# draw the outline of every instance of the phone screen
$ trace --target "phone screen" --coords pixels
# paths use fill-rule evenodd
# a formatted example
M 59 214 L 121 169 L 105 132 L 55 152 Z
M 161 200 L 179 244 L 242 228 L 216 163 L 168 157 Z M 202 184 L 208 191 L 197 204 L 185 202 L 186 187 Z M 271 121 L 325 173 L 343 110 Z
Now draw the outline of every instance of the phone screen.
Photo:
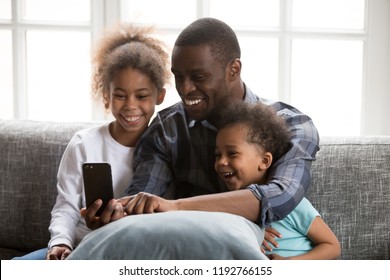
M 86 204 L 87 208 L 94 202 L 98 199 L 102 199 L 103 203 L 96 214 L 96 216 L 100 216 L 102 212 L 105 208 L 108 203 L 113 197 L 113 191 L 112 180 L 111 167 L 109 163 L 84 163 L 82 166 L 83 173 L 84 187 L 86 200 Z

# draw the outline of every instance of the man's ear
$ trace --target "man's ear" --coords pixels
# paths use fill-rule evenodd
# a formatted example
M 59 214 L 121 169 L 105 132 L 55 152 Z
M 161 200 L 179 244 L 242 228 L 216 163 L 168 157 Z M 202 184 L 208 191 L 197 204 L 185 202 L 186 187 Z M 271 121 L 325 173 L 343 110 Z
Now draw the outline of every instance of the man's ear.
M 228 79 L 231 81 L 233 81 L 240 77 L 241 69 L 242 65 L 240 60 L 239 58 L 235 58 L 228 66 Z
M 258 166 L 258 170 L 261 171 L 268 169 L 271 166 L 273 158 L 272 154 L 269 152 L 267 152 L 262 155 L 261 155 Z
M 164 100 L 166 92 L 166 89 L 164 88 L 158 93 L 156 105 L 160 105 Z

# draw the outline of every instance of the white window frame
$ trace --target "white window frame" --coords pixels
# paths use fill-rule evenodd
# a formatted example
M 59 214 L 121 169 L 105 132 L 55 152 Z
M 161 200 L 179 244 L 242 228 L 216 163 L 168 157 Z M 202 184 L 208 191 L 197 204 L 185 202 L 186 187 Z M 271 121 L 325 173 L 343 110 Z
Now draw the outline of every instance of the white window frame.
M 366 24 L 367 36 L 365 46 L 363 76 L 363 93 L 361 123 L 361 135 L 390 135 L 390 114 L 388 108 L 390 104 L 390 20 L 390 0 L 367 0 L 367 20 Z
M 113 21 L 113 15 L 110 8 L 106 9 L 106 7 L 112 7 L 111 1 L 103 0 L 90 0 L 91 4 L 91 21 L 87 23 L 51 22 L 47 21 L 42 22 L 38 21 L 30 21 L 22 19 L 23 9 L 23 0 L 12 0 L 12 19 L 8 21 L 0 21 L 0 29 L 12 30 L 13 64 L 13 119 L 28 119 L 27 88 L 26 81 L 27 77 L 26 70 L 27 66 L 26 57 L 26 31 L 35 29 L 46 30 L 68 30 L 87 31 L 91 33 L 91 42 L 94 42 L 97 37 L 101 35 L 108 21 Z M 100 119 L 105 118 L 104 114 L 101 110 L 97 109 L 93 105 L 92 119 Z
M 302 29 L 296 29 L 292 28 L 291 23 L 292 18 L 291 13 L 292 0 L 280 0 L 280 29 L 276 30 L 236 30 L 238 34 L 242 33 L 247 35 L 252 34 L 255 36 L 270 36 L 278 38 L 280 43 L 279 54 L 279 68 L 278 99 L 289 104 L 291 100 L 291 51 L 292 40 L 296 38 L 312 38 L 358 40 L 363 42 L 363 58 L 362 94 L 360 128 L 360 135 L 390 135 L 390 115 L 387 107 L 390 105 L 390 78 L 390 46 L 390 0 L 365 0 L 365 21 L 363 30 L 341 30 L 343 31 L 326 30 L 321 32 Z M 197 0 L 197 18 L 210 16 L 208 10 L 209 0 Z M 173 31 L 177 31 L 176 27 L 162 27 L 166 32 Z M 344 110 L 348 110 L 348 105 L 347 103 Z M 118 17 L 124 17 L 120 13 Z
M 280 0 L 280 22 L 281 30 L 276 31 L 259 30 L 238 30 L 237 33 L 243 32 L 256 35 L 261 33 L 279 37 L 280 42 L 279 57 L 279 73 L 278 96 L 279 100 L 289 103 L 290 99 L 291 38 L 319 36 L 323 38 L 342 38 L 359 39 L 363 41 L 363 75 L 361 119 L 361 135 L 390 135 L 390 114 L 387 107 L 390 103 L 390 58 L 390 11 L 390 0 L 366 0 L 366 20 L 364 30 L 355 32 L 312 32 L 305 30 L 292 30 L 291 25 L 291 0 Z M 91 24 L 45 23 L 22 21 L 21 16 L 23 7 L 20 0 L 12 0 L 12 21 L 0 21 L 0 28 L 13 31 L 13 81 L 14 103 L 14 119 L 27 119 L 26 76 L 26 58 L 25 53 L 26 43 L 24 34 L 27 29 L 46 29 L 87 30 L 91 32 L 92 44 L 101 35 L 106 26 L 110 26 L 122 18 L 121 9 L 121 0 L 91 0 Z M 208 16 L 208 0 L 197 0 L 197 17 Z M 104 112 L 96 108 L 93 112 L 92 119 L 104 119 Z M 167 31 L 177 31 L 178 29 L 168 27 Z M 348 110 L 347 104 L 345 110 Z
M 328 38 L 358 39 L 363 41 L 363 71 L 362 102 L 360 126 L 360 135 L 390 135 L 390 116 L 388 108 L 390 104 L 390 11 L 390 0 L 366 0 L 365 3 L 365 25 L 363 31 L 328 32 L 312 32 L 305 30 L 296 30 L 291 27 L 291 0 L 280 0 L 280 25 L 281 29 L 279 35 L 280 42 L 279 57 L 279 75 L 278 96 L 279 100 L 290 103 L 291 97 L 291 43 L 293 38 L 309 37 Z M 348 110 L 347 104 L 345 110 Z

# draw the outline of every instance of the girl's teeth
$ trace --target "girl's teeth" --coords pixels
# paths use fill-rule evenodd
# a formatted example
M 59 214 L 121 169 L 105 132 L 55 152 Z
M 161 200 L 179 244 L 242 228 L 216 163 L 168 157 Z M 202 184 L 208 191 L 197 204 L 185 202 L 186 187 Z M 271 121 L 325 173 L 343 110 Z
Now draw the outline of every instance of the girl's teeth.
M 132 122 L 137 121 L 141 118 L 138 116 L 134 116 L 130 117 L 125 117 L 125 120 L 129 122 Z

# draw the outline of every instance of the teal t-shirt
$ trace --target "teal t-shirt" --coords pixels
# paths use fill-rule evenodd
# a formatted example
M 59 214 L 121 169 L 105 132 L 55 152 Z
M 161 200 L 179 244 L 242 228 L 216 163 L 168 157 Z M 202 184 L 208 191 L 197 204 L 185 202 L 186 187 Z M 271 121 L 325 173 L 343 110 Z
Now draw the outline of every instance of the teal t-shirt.
M 270 225 L 282 234 L 282 238 L 276 238 L 276 240 L 279 244 L 279 248 L 274 248 L 272 252 L 266 252 L 269 253 L 274 253 L 286 257 L 300 255 L 309 251 L 315 246 L 307 236 L 307 233 L 315 217 L 320 216 L 318 212 L 306 198 L 304 198 L 293 211 L 281 221 L 275 222 Z

